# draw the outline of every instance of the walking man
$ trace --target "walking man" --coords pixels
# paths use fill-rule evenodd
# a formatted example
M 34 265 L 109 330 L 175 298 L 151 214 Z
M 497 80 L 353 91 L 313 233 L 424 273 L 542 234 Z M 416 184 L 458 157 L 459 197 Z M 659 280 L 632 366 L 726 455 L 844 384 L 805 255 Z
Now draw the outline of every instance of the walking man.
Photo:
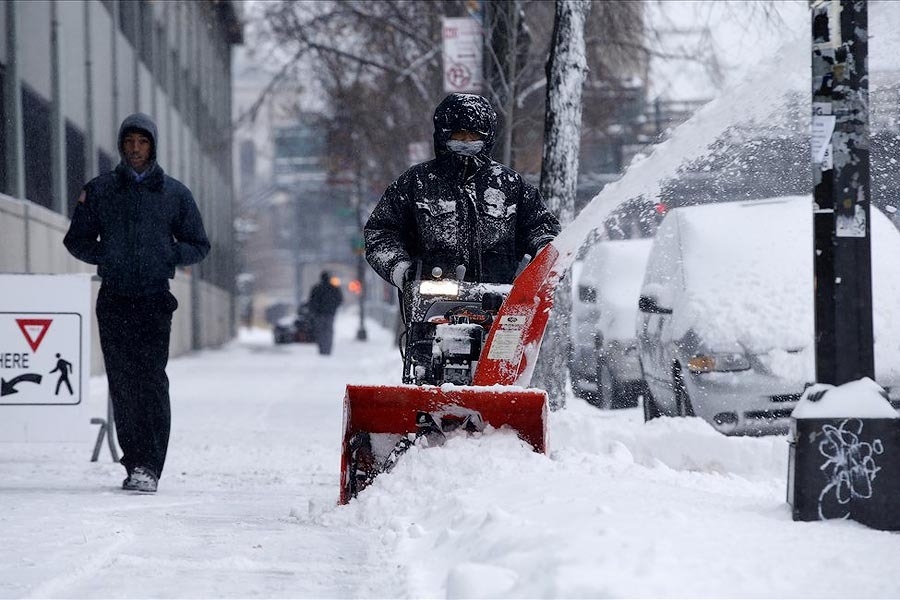
M 112 172 L 98 176 L 85 185 L 78 200 L 64 244 L 74 257 L 97 266 L 102 282 L 97 301 L 96 312 L 118 440 L 124 456 L 121 461 L 127 472 L 122 489 L 155 493 L 165 462 L 170 430 L 169 382 L 166 373 L 172 316 L 178 304 L 168 287 L 176 267 L 199 263 L 211 248 L 196 204 L 188 187 L 166 175 L 156 160 L 157 128 L 151 117 L 138 112 L 124 119 L 117 136 L 121 162 Z
M 333 341 L 333 327 L 335 314 L 343 299 L 341 290 L 330 282 L 331 276 L 327 271 L 323 271 L 319 282 L 312 288 L 308 305 L 312 314 L 315 338 L 321 355 L 330 355 Z

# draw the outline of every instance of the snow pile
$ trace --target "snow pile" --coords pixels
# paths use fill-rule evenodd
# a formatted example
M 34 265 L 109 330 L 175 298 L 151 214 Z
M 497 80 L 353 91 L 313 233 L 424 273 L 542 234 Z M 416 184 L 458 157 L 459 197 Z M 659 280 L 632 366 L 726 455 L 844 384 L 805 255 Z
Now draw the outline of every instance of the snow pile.
M 805 419 L 822 418 L 886 418 L 895 419 L 900 417 L 886 398 L 884 389 L 868 377 L 837 386 L 826 384 L 815 384 L 806 390 L 792 413 L 792 417 Z
M 859 545 L 865 528 L 836 521 L 828 524 L 792 524 L 786 498 L 787 438 L 731 438 L 720 435 L 699 419 L 661 419 L 645 425 L 638 410 L 600 411 L 572 399 L 567 410 L 550 414 L 550 456 L 536 454 L 508 432 L 499 431 L 469 438 L 453 438 L 440 448 L 411 449 L 389 474 L 382 475 L 351 504 L 316 516 L 318 522 L 333 528 L 350 524 L 373 533 L 380 539 L 376 553 L 394 556 L 406 585 L 404 597 L 465 598 L 692 597 L 838 597 L 847 595 L 890 596 L 900 589 L 887 579 L 852 572 L 860 562 L 846 558 L 856 549 L 873 556 L 873 550 Z M 771 562 L 783 544 L 791 546 L 792 575 Z M 896 542 L 886 535 L 878 545 L 885 551 L 896 550 Z

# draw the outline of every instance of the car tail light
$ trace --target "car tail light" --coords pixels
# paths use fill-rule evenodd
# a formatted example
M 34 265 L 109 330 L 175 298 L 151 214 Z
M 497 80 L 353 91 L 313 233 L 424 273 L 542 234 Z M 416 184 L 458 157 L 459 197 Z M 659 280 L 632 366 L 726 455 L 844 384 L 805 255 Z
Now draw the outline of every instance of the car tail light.
M 718 372 L 740 371 L 750 369 L 750 364 L 748 359 L 745 355 L 738 353 L 711 353 L 695 355 L 688 360 L 688 367 L 691 372 L 695 373 Z

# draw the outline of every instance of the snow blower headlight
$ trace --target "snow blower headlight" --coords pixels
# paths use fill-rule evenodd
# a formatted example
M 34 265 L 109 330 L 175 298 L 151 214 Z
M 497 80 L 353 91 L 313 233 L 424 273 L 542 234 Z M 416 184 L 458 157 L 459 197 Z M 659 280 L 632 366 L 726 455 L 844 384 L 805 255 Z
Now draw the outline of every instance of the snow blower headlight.
M 459 282 L 447 280 L 437 280 L 435 281 L 421 281 L 419 288 L 419 294 L 426 296 L 452 296 L 454 297 L 459 295 Z

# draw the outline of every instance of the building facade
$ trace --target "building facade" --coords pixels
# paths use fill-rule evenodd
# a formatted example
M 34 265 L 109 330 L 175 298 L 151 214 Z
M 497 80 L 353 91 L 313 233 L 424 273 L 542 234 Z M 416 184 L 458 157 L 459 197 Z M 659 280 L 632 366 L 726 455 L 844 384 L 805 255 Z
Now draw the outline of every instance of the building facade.
M 0 45 L 0 236 L 0 273 L 61 273 L 94 270 L 70 258 L 61 244 L 73 206 L 85 181 L 114 168 L 119 161 L 116 139 L 119 125 L 126 115 L 139 111 L 152 115 L 159 128 L 157 160 L 168 173 L 190 187 L 200 208 L 212 245 L 210 256 L 196 268 L 180 271 L 172 287 L 181 304 L 173 330 L 173 353 L 221 343 L 234 334 L 233 290 L 235 277 L 231 105 L 232 48 L 242 42 L 240 2 L 220 0 L 175 1 L 127 0 L 7 0 L 0 4 L 0 31 L 4 31 L 4 43 Z

